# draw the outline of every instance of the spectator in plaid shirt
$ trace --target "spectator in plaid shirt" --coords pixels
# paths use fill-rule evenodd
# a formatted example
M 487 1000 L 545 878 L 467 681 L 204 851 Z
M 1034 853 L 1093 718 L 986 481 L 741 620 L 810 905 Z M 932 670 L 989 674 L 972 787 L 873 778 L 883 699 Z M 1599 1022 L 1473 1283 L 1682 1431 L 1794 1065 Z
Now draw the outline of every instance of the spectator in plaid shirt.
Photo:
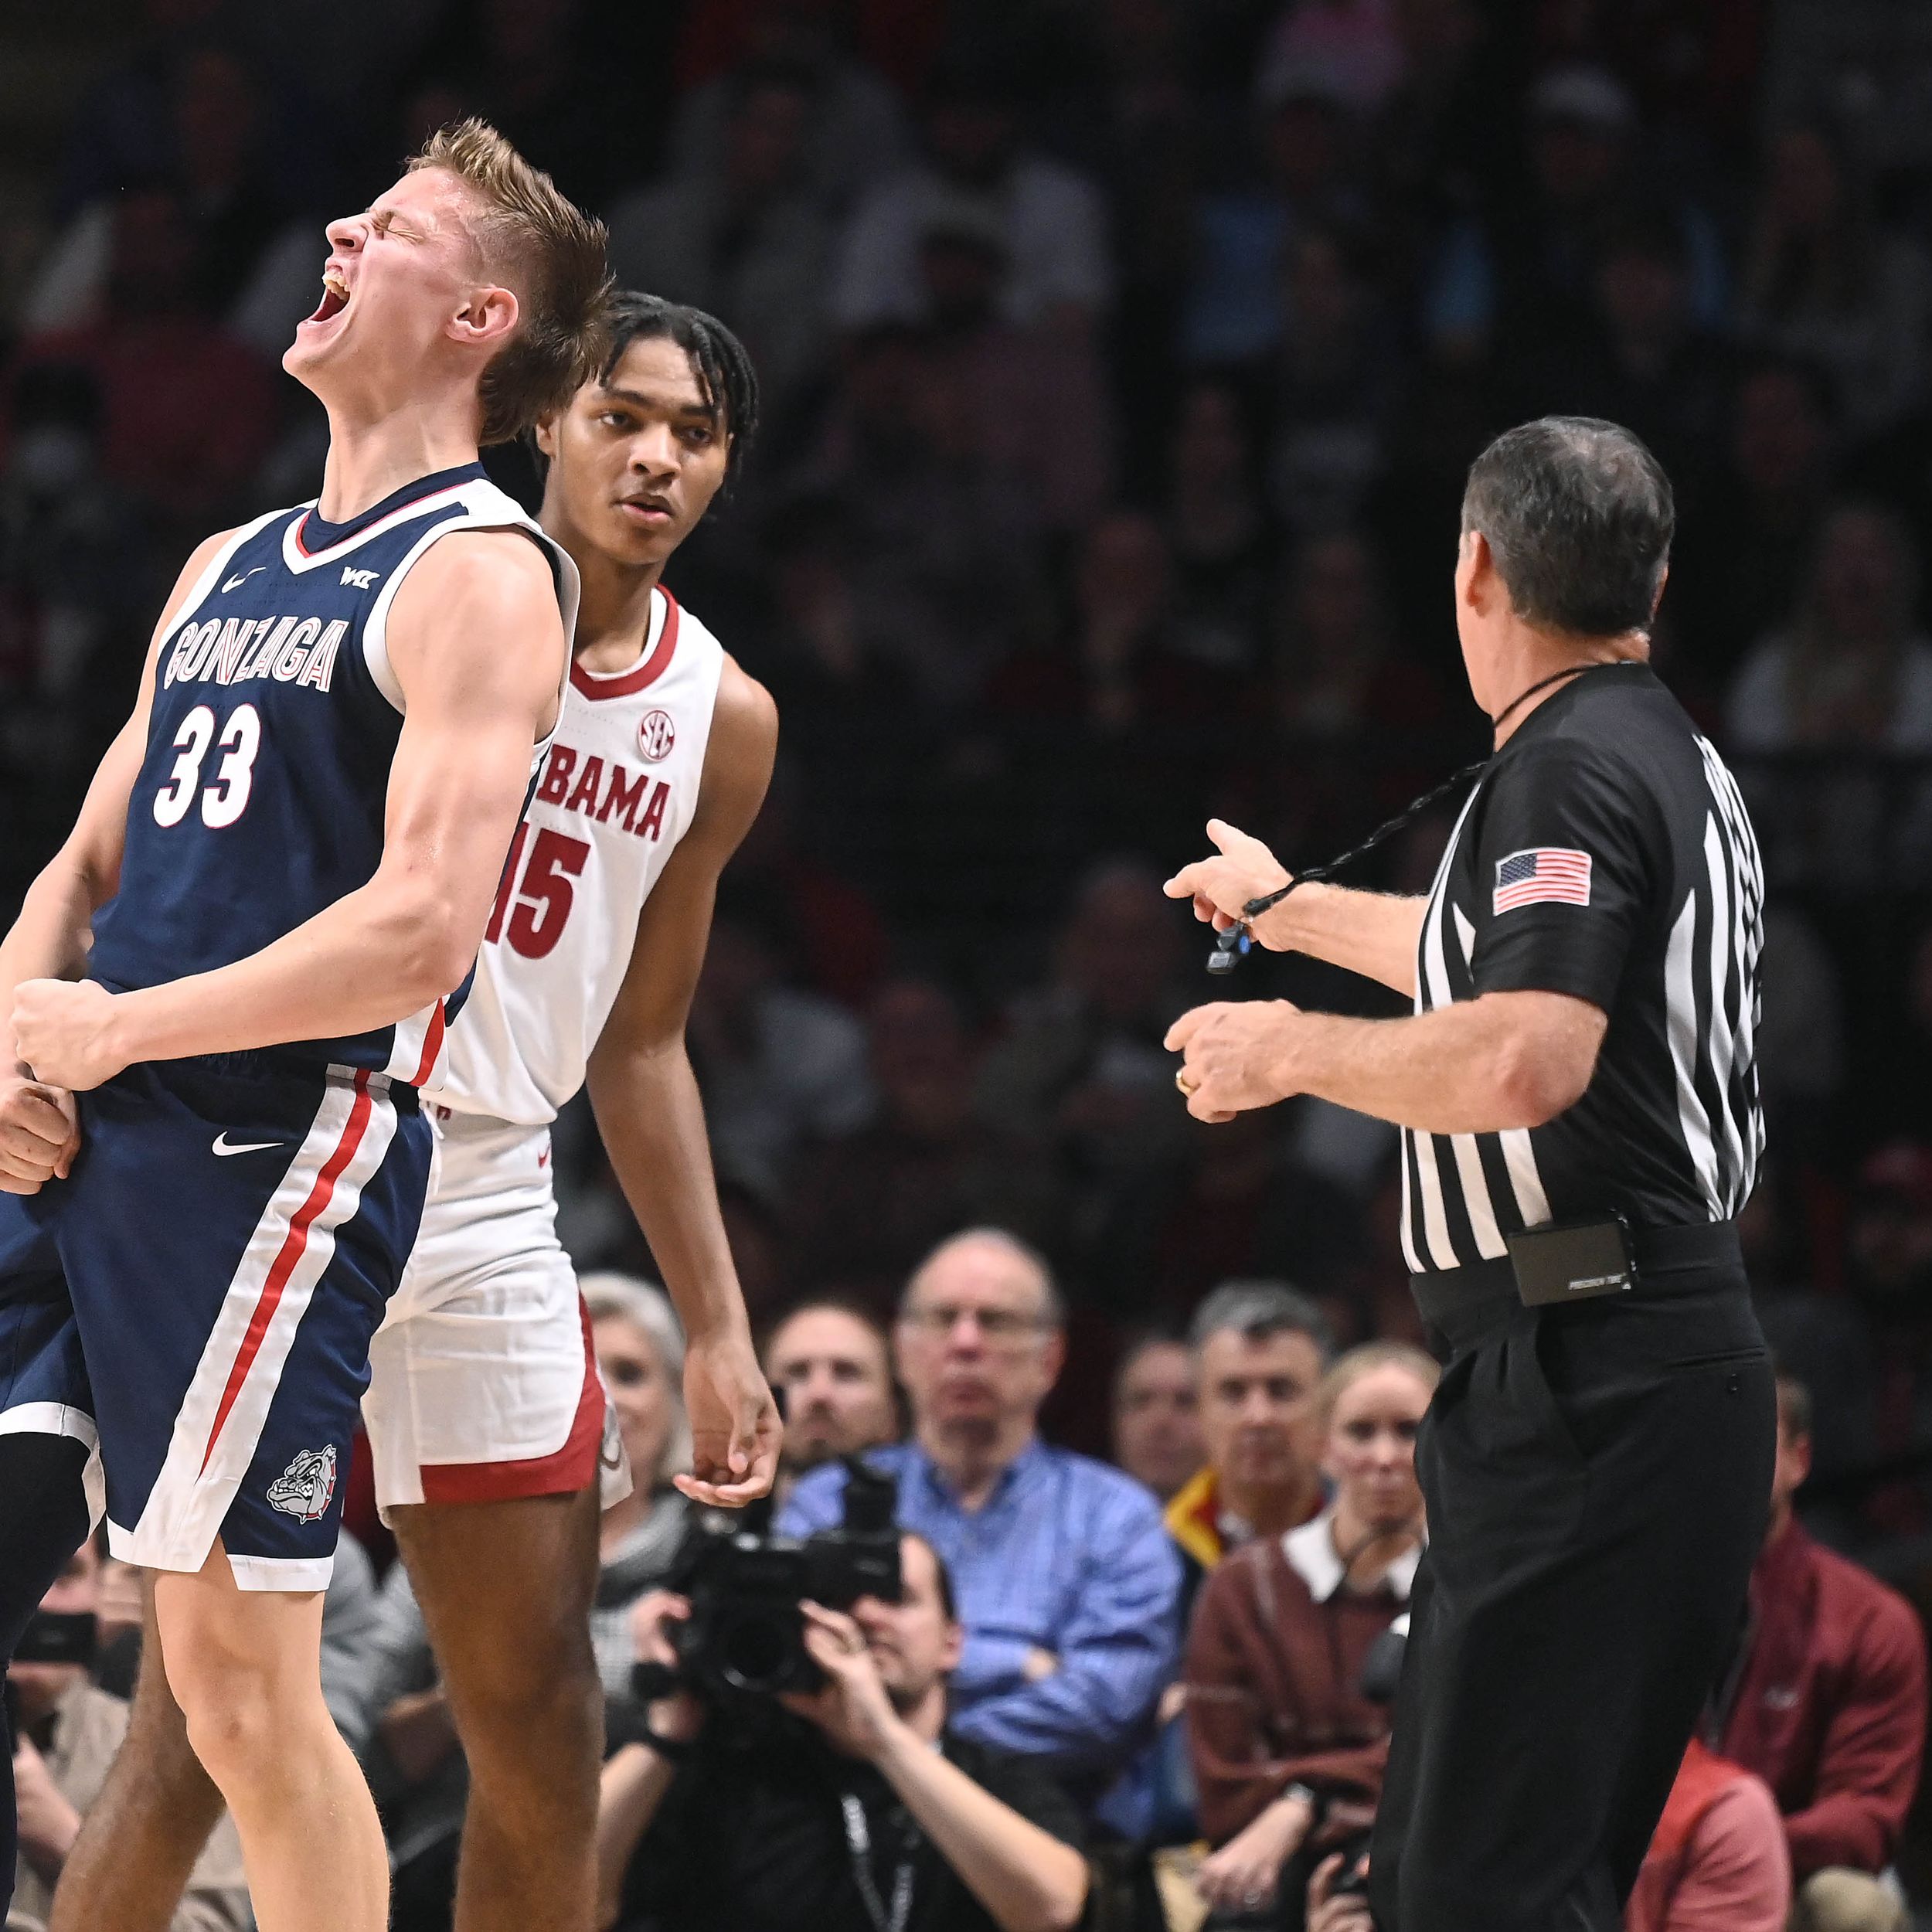
M 1141 1485 L 1107 1466 L 1040 1442 L 1036 1417 L 1064 1359 L 1063 1312 L 1048 1268 L 1038 1254 L 1005 1232 L 981 1228 L 944 1242 L 911 1277 L 894 1332 L 896 1360 L 912 1414 L 911 1440 L 869 1453 L 869 1461 L 899 1481 L 898 1520 L 939 1552 L 955 1581 L 966 1642 L 951 1686 L 954 1728 L 988 1747 L 1043 1759 L 1077 1796 L 1093 1799 L 1148 1731 L 1155 1702 L 1175 1670 L 1180 1566 L 1155 1499 Z M 804 1478 L 778 1522 L 783 1532 L 802 1536 L 841 1521 L 844 1470 L 828 1466 Z

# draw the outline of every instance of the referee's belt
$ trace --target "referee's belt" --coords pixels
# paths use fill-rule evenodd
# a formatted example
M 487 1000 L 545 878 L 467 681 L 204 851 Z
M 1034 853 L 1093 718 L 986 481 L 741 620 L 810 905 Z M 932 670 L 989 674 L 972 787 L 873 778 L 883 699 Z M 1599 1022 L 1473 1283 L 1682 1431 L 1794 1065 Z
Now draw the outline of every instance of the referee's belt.
M 1481 1307 L 1506 1301 L 1526 1305 L 1554 1304 L 1615 1294 L 1671 1292 L 1673 1274 L 1743 1267 L 1736 1223 L 1732 1220 L 1682 1226 L 1630 1228 L 1614 1219 L 1569 1227 L 1535 1230 L 1512 1238 L 1512 1253 L 1450 1270 L 1411 1275 L 1410 1286 L 1422 1318 L 1434 1327 Z M 1624 1260 L 1626 1277 L 1615 1280 L 1611 1265 L 1582 1277 L 1587 1291 L 1565 1294 L 1527 1285 L 1536 1269 L 1528 1256 L 1532 1245 L 1549 1249 L 1572 1236 L 1616 1244 Z

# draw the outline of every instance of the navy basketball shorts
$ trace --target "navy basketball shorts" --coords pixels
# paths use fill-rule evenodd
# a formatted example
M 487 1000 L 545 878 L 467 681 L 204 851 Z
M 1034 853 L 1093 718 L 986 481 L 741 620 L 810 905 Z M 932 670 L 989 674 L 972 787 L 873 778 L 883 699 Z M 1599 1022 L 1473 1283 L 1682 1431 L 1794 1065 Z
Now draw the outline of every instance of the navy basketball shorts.
M 369 1345 L 414 1242 L 430 1178 L 433 1140 L 413 1089 L 361 1069 L 305 1067 L 282 1055 L 253 1053 L 137 1065 L 80 1100 L 82 1146 L 70 1178 L 26 1197 L 0 1195 L 0 1432 L 22 1429 L 97 1439 L 111 1553 L 138 1566 L 193 1573 L 220 1538 L 240 1588 L 308 1591 L 327 1586 L 337 1540 L 350 1447 L 369 1372 Z

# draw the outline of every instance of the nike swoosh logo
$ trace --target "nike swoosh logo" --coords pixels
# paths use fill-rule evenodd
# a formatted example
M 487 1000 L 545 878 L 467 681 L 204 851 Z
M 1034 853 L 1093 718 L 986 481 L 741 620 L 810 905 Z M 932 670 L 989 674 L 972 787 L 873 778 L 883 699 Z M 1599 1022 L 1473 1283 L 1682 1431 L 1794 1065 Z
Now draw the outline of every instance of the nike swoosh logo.
M 231 577 L 223 583 L 221 589 L 224 594 L 233 590 L 266 566 L 256 566 L 249 571 L 240 575 Z
M 277 1148 L 284 1144 L 278 1141 L 256 1143 L 233 1143 L 229 1141 L 225 1130 L 223 1134 L 217 1136 L 213 1145 L 213 1151 L 219 1158 Z

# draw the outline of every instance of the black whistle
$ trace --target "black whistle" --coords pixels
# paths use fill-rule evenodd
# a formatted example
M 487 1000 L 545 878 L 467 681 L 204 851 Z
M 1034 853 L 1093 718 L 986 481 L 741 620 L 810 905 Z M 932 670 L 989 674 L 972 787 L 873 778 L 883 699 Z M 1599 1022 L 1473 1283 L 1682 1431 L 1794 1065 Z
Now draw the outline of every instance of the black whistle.
M 1294 879 L 1273 893 L 1250 900 L 1243 906 L 1241 920 L 1217 934 L 1215 946 L 1206 962 L 1207 971 L 1222 976 L 1231 972 L 1251 949 L 1253 942 L 1250 922 L 1281 903 L 1306 877 L 1315 876 L 1312 872 Z
M 1206 962 L 1208 971 L 1223 975 L 1231 973 L 1251 947 L 1252 940 L 1249 929 L 1244 922 L 1227 928 L 1216 936 L 1215 945 Z

